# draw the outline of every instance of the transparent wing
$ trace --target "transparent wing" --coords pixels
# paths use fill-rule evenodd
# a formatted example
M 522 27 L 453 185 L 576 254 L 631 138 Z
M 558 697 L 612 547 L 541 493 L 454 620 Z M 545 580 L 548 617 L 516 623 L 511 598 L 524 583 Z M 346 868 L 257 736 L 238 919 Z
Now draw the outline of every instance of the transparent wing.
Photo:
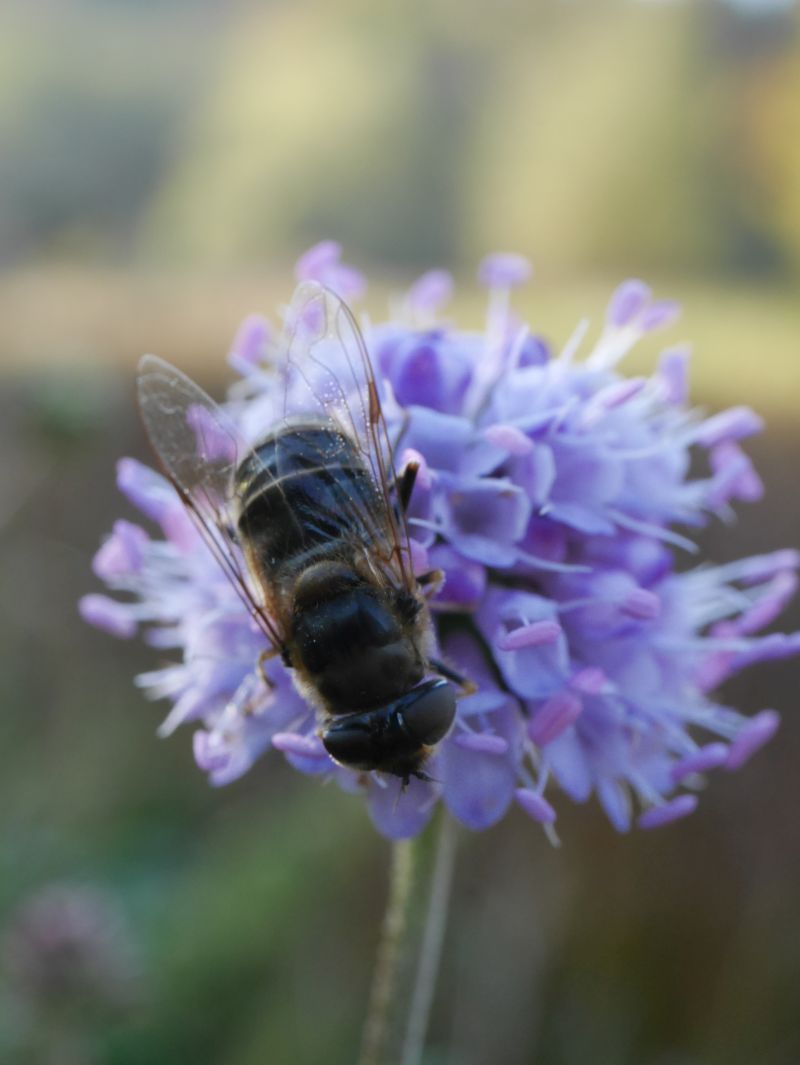
M 314 282 L 306 282 L 297 287 L 286 317 L 284 415 L 287 419 L 308 414 L 330 422 L 356 444 L 375 488 L 367 513 L 365 500 L 354 493 L 346 504 L 352 510 L 353 528 L 365 530 L 370 542 L 363 543 L 371 557 L 378 562 L 387 578 L 411 591 L 415 588 L 411 566 L 407 524 L 403 514 L 394 502 L 394 468 L 391 444 L 381 406 L 380 395 L 370 358 L 360 330 L 352 313 L 343 301 L 330 290 Z
M 258 625 L 277 650 L 283 643 L 275 623 L 268 615 L 259 589 L 254 586 L 233 531 L 234 512 L 232 494 L 235 471 L 250 449 L 242 442 L 234 424 L 211 398 L 180 370 L 155 356 L 147 355 L 140 360 L 137 381 L 139 409 L 149 440 L 162 466 L 216 560 L 237 591 Z

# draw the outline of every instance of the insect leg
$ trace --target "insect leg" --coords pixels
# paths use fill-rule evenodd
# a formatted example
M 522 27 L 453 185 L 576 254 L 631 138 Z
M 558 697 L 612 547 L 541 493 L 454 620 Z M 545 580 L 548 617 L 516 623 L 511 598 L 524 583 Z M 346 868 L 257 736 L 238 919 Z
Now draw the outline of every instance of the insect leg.
M 410 461 L 403 469 L 395 481 L 395 489 L 401 512 L 406 513 L 410 502 L 419 469 L 419 463 L 415 461 Z
M 428 662 L 431 668 L 442 676 L 456 684 L 461 688 L 461 695 L 464 696 L 475 693 L 478 689 L 476 684 L 468 678 L 439 659 L 431 658 Z
M 279 654 L 279 650 L 273 647 L 267 647 L 259 654 L 257 662 L 257 669 L 268 691 L 272 691 L 275 686 L 267 674 L 265 667 L 265 663 Z
M 441 569 L 435 569 L 426 572 L 417 576 L 416 580 L 418 585 L 423 591 L 424 597 L 429 598 L 437 593 L 443 586 L 445 575 Z

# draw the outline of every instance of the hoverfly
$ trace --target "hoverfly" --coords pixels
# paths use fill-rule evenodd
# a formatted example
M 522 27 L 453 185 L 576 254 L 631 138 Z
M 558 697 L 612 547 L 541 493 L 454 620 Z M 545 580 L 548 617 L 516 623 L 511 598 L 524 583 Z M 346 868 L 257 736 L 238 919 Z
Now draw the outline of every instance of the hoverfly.
M 349 768 L 395 774 L 407 784 L 411 776 L 429 780 L 423 769 L 426 758 L 448 732 L 456 715 L 454 682 L 469 684 L 437 659 L 425 586 L 434 587 L 442 574 L 430 573 L 418 579 L 413 574 L 405 513 L 418 467 L 410 463 L 398 479 L 394 475 L 389 437 L 369 356 L 353 314 L 333 292 L 309 281 L 298 288 L 289 309 L 283 350 L 283 409 L 265 433 L 249 444 L 231 418 L 182 372 L 154 356 L 144 356 L 138 368 L 138 402 L 145 429 L 157 457 L 214 556 L 243 599 L 268 643 L 260 661 L 277 654 L 292 671 L 297 688 L 318 713 L 321 742 L 334 760 Z

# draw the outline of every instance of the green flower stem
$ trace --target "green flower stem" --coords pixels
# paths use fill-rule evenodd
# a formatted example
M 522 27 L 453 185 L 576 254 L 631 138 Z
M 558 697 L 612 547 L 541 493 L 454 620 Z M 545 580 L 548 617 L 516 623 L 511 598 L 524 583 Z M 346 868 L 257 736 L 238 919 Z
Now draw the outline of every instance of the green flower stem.
M 434 840 L 431 828 L 413 840 L 393 844 L 388 900 L 378 949 L 368 1012 L 363 1034 L 359 1065 L 420 1065 L 435 988 L 448 913 L 456 846 L 455 823 L 444 813 L 440 813 L 438 832 Z
M 417 1065 L 421 1060 L 439 969 L 449 909 L 456 851 L 456 824 L 450 816 L 443 812 L 440 824 L 426 917 L 413 988 L 401 1058 L 401 1065 Z

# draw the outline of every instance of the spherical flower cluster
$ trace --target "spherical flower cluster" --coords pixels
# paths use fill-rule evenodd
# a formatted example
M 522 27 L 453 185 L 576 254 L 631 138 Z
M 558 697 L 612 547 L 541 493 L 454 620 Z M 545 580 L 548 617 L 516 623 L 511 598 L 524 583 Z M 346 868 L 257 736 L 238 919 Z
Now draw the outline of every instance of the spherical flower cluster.
M 446 658 L 479 685 L 476 693 L 460 698 L 454 727 L 426 766 L 429 782 L 355 773 L 333 763 L 317 735 L 318 723 L 279 660 L 268 662 L 269 691 L 255 666 L 264 640 L 187 517 L 175 492 L 160 475 L 129 458 L 119 462 L 118 483 L 122 493 L 160 529 L 162 539 L 127 521 L 118 521 L 94 560 L 95 573 L 126 600 L 90 594 L 81 601 L 83 617 L 117 636 L 129 637 L 145 624 L 148 642 L 180 659 L 137 680 L 151 696 L 173 702 L 161 734 L 193 721 L 195 759 L 215 785 L 240 777 L 271 747 L 303 773 L 335 778 L 344 789 L 363 793 L 378 830 L 397 839 L 421 830 L 439 800 L 466 826 L 481 830 L 498 821 L 515 803 L 554 837 L 556 790 L 581 803 L 595 794 L 616 829 L 659 826 L 694 811 L 700 773 L 740 767 L 778 729 L 778 713 L 768 708 L 749 718 L 713 700 L 712 689 L 748 664 L 800 652 L 800 633 L 758 635 L 781 611 L 796 589 L 799 552 L 785 549 L 721 566 L 691 563 L 696 547 L 686 531 L 729 513 L 733 502 L 758 500 L 763 486 L 739 442 L 762 428 L 760 419 L 744 406 L 706 417 L 687 406 L 687 348 L 667 347 L 651 377 L 624 377 L 616 366 L 639 338 L 672 322 L 679 310 L 639 281 L 624 282 L 611 297 L 599 341 L 580 359 L 585 323 L 558 353 L 514 317 L 509 292 L 530 275 L 529 263 L 516 255 L 492 255 L 483 262 L 479 276 L 490 292 L 485 331 L 464 333 L 438 317 L 453 288 L 449 275 L 435 270 L 415 282 L 393 319 L 365 330 L 390 432 L 400 438 L 395 462 L 419 461 L 420 469 L 409 511 L 415 565 L 443 570 L 446 579 L 432 603 L 439 642 Z M 278 387 L 268 359 L 275 334 L 265 319 L 251 316 L 241 327 L 228 360 L 244 381 L 227 407 L 249 439 L 263 430 Z M 364 281 L 339 259 L 339 246 L 326 241 L 300 259 L 297 277 L 318 279 L 348 299 L 359 295 Z M 689 464 L 698 453 L 706 458 L 707 474 L 696 477 Z

